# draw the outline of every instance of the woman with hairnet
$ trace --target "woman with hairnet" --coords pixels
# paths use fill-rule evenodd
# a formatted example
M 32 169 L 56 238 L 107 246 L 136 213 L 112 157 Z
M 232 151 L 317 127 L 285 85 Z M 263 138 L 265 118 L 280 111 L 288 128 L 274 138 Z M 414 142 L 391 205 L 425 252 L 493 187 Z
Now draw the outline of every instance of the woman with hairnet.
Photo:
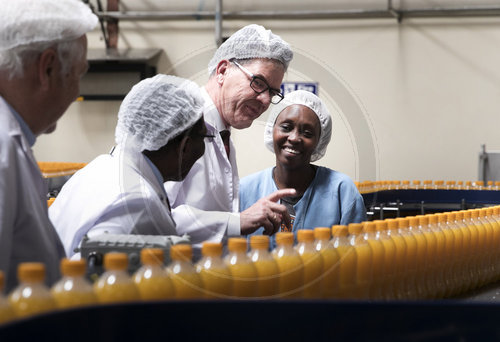
M 124 99 L 120 107 L 115 135 L 116 145 L 109 154 L 101 155 L 75 174 L 64 186 L 49 210 L 49 215 L 63 243 L 67 256 L 71 257 L 75 254 L 74 249 L 79 246 L 84 235 L 91 237 L 107 232 L 117 234 L 176 235 L 175 223 L 171 215 L 169 202 L 163 185 L 164 181 L 179 181 L 185 178 L 195 161 L 204 154 L 206 130 L 202 114 L 203 101 L 198 86 L 190 81 L 172 76 L 158 75 L 152 78 L 146 79 L 134 86 Z
M 293 221 L 291 230 L 295 232 L 299 229 L 313 229 L 317 227 L 329 227 L 336 224 L 346 224 L 365 221 L 366 215 L 363 200 L 356 187 L 349 177 L 341 173 L 325 167 L 317 166 L 311 163 L 323 157 L 331 138 L 332 124 L 332 119 L 324 103 L 315 95 L 306 91 L 299 90 L 286 95 L 282 105 L 276 108 L 271 114 L 266 125 L 264 137 L 265 144 L 268 149 L 275 153 L 276 159 L 276 166 L 243 178 L 240 184 L 240 206 L 242 211 L 260 198 L 278 189 L 287 188 L 294 188 L 297 192 L 297 196 L 280 199 L 282 203 L 286 206 Z M 253 234 L 262 234 L 264 228 L 260 228 Z M 276 247 L 275 242 L 272 238 L 272 248 Z M 281 230 L 287 230 L 282 224 Z

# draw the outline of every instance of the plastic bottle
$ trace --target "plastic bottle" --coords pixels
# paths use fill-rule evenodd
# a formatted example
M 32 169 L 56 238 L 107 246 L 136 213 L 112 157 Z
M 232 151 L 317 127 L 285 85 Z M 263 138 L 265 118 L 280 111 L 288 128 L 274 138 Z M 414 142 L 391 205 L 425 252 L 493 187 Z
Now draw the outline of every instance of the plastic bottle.
M 169 276 L 164 267 L 164 253 L 163 249 L 155 248 L 143 248 L 140 254 L 142 266 L 137 270 L 133 276 L 133 279 L 139 292 L 140 299 L 145 300 L 162 300 L 175 298 L 175 293 L 174 286 Z
M 432 180 L 424 180 L 423 183 L 423 189 L 433 189 Z
M 314 231 L 307 229 L 297 230 L 297 238 L 298 244 L 294 247 L 301 257 L 304 265 L 304 292 L 303 294 L 304 298 L 323 298 L 323 293 L 322 282 L 323 262 L 321 254 L 315 249 L 314 240 Z
M 92 285 L 85 279 L 86 265 L 85 260 L 70 260 L 65 258 L 61 260 L 60 267 L 62 278 L 52 287 L 51 292 L 58 308 L 69 308 L 97 304 L 97 298 L 94 293 Z
M 8 298 L 9 303 L 14 312 L 15 316 L 19 318 L 27 317 L 33 315 L 52 311 L 56 309 L 56 304 L 50 293 L 49 288 L 44 284 L 45 276 L 45 265 L 37 262 L 31 262 L 27 263 L 20 263 L 18 267 L 18 276 L 19 284 L 10 294 Z
M 170 246 L 170 252 L 171 262 L 166 269 L 174 286 L 175 298 L 178 299 L 199 299 L 204 297 L 204 287 L 203 282 L 200 276 L 197 272 L 192 262 L 192 258 L 193 254 L 191 245 L 183 244 Z
M 283 232 L 276 233 L 276 248 L 271 252 L 278 265 L 280 273 L 280 288 L 279 292 L 281 298 L 301 298 L 303 294 L 304 278 L 304 266 L 301 258 L 297 251 L 293 249 L 294 239 L 293 233 Z
M 483 208 L 478 210 L 478 218 L 481 222 L 484 228 L 486 239 L 484 247 L 486 255 L 485 269 L 486 275 L 485 279 L 485 283 L 491 282 L 494 277 L 494 273 L 496 262 L 494 258 L 494 252 L 498 247 L 494 245 L 494 228 L 490 221 L 487 217 L 487 208 Z
M 94 284 L 94 291 L 97 297 L 99 303 L 114 303 L 127 302 L 139 300 L 139 293 L 132 279 L 127 273 L 128 261 L 127 253 L 107 253 L 104 257 L 104 265 L 105 271 Z
M 380 240 L 383 245 L 384 251 L 384 258 L 382 270 L 383 274 L 381 278 L 381 295 L 383 299 L 388 300 L 399 298 L 396 292 L 396 287 L 394 282 L 396 271 L 396 246 L 390 235 L 387 232 L 387 222 L 382 220 L 376 220 L 374 222 L 376 226 L 377 233 Z
M 405 261 L 404 284 L 406 293 L 405 297 L 409 299 L 416 299 L 423 294 L 419 294 L 416 280 L 417 258 L 418 253 L 417 248 L 417 242 L 414 236 L 409 230 L 409 218 L 404 217 L 396 219 L 397 224 L 398 226 L 397 231 L 399 235 L 403 238 L 406 246 Z
M 376 228 L 376 223 L 372 222 L 363 222 L 363 238 L 367 243 L 370 247 L 372 252 L 372 273 L 371 284 L 369 290 L 369 298 L 379 300 L 383 298 L 382 294 L 383 290 L 382 286 L 383 282 L 384 252 L 384 248 L 383 244 L 378 235 Z
M 417 217 L 419 221 L 419 229 L 424 237 L 426 244 L 426 252 L 425 261 L 423 269 L 423 277 L 425 280 L 425 286 L 427 290 L 426 298 L 432 299 L 438 297 L 439 289 L 444 288 L 444 284 L 442 282 L 442 275 L 438 264 L 437 253 L 438 250 L 437 245 L 437 239 L 433 231 L 429 227 L 429 215 L 419 215 Z
M 444 234 L 445 240 L 445 255 L 443 258 L 445 266 L 442 272 L 444 276 L 446 284 L 446 289 L 445 296 L 448 297 L 454 294 L 455 290 L 455 284 L 454 265 L 455 257 L 454 253 L 455 243 L 455 238 L 450 226 L 448 224 L 447 217 L 447 213 L 441 213 L 437 214 L 438 219 L 438 226 Z
M 339 294 L 340 268 L 340 256 L 337 250 L 333 248 L 332 240 L 330 242 L 331 234 L 331 229 L 326 227 L 319 227 L 314 229 L 315 245 L 315 249 L 321 254 L 323 262 L 322 282 L 323 294 L 323 298 L 338 298 Z
M 222 258 L 223 249 L 221 243 L 215 242 L 204 242 L 202 245 L 202 258 L 195 266 L 196 270 L 199 274 L 202 280 L 204 287 L 204 292 L 205 298 L 228 298 L 232 295 L 233 289 L 233 284 L 231 274 L 229 269 Z
M 3 294 L 4 284 L 5 280 L 4 279 L 4 274 L 1 270 L 0 273 L 0 326 L 5 323 L 12 321 L 15 317 L 14 312 L 8 302 L 7 298 L 5 298 Z
M 471 221 L 473 222 L 473 226 L 477 232 L 478 236 L 478 254 L 479 258 L 478 263 L 478 267 L 480 271 L 478 282 L 477 286 L 482 286 L 486 283 L 488 268 L 489 251 L 487 251 L 487 237 L 486 230 L 483 224 L 479 219 L 479 210 L 473 209 L 471 212 Z
M 410 289 L 405 282 L 406 274 L 408 270 L 406 264 L 406 243 L 404 238 L 399 234 L 398 229 L 398 222 L 394 219 L 387 219 L 387 233 L 391 238 L 394 242 L 396 248 L 395 267 L 393 282 L 396 294 L 398 299 L 408 299 Z
M 252 261 L 247 254 L 247 240 L 244 238 L 228 238 L 228 248 L 229 252 L 225 259 L 225 262 L 229 269 L 233 280 L 233 296 L 238 297 L 255 297 L 257 294 L 257 280 L 258 276 L 257 271 Z
M 348 227 L 344 225 L 334 225 L 332 228 L 332 233 L 333 237 L 332 242 L 333 246 L 339 254 L 340 258 L 340 276 L 339 297 L 345 299 L 352 299 L 356 297 L 356 274 L 357 256 L 354 248 L 350 244 L 348 236 Z
M 436 270 L 436 277 L 439 277 L 437 284 L 440 286 L 436 289 L 435 298 L 443 298 L 447 292 L 449 284 L 449 280 L 446 276 L 444 271 L 447 267 L 446 250 L 446 241 L 444 233 L 438 225 L 438 214 L 432 214 L 428 215 L 429 219 L 429 224 L 428 226 L 434 235 L 436 239 L 436 256 L 435 260 Z
M 269 251 L 269 237 L 265 235 L 256 235 L 250 237 L 250 243 L 251 249 L 249 256 L 253 263 L 257 271 L 258 276 L 257 287 L 257 298 L 270 298 L 277 297 L 279 293 L 279 268 L 277 263 Z
M 427 289 L 427 283 L 425 278 L 426 274 L 425 273 L 427 250 L 427 242 L 422 230 L 420 228 L 419 217 L 409 217 L 408 232 L 415 238 L 417 246 L 416 262 L 415 267 L 415 277 L 416 287 L 418 298 L 429 298 L 429 292 Z
M 454 236 L 454 247 L 452 263 L 452 271 L 454 283 L 453 290 L 453 294 L 455 295 L 463 291 L 464 281 L 464 273 L 465 269 L 463 260 L 465 256 L 463 253 L 464 247 L 463 248 L 464 242 L 463 231 L 456 221 L 456 216 L 457 216 L 455 212 L 446 213 L 447 223 L 449 228 Z
M 352 223 L 348 225 L 349 239 L 349 244 L 353 247 L 356 254 L 356 271 L 355 298 L 364 299 L 369 299 L 369 293 L 372 277 L 372 252 L 370 247 L 363 237 L 362 224 L 358 223 Z
M 480 251 L 481 248 L 479 244 L 479 230 L 474 221 L 471 220 L 472 215 L 472 211 L 470 210 L 463 211 L 464 217 L 464 222 L 467 228 L 470 233 L 470 254 L 468 259 L 469 263 L 468 269 L 471 274 L 471 280 L 469 284 L 469 289 L 473 289 L 479 286 L 482 271 L 480 267 L 481 258 Z

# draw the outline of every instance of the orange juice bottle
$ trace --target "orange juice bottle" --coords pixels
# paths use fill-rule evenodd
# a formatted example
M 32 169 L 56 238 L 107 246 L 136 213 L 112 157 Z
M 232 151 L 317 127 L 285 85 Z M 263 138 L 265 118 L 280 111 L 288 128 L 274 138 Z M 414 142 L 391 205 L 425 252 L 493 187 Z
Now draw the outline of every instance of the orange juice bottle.
M 486 283 L 490 283 L 494 277 L 496 261 L 494 257 L 494 250 L 498 247 L 494 245 L 494 228 L 492 224 L 487 216 L 487 208 L 483 208 L 481 209 L 477 209 L 479 214 L 478 218 L 482 223 L 484 227 L 486 236 L 485 248 L 487 257 L 486 268 Z
M 0 326 L 5 323 L 9 322 L 15 318 L 14 313 L 8 302 L 8 300 L 4 297 L 3 292 L 5 279 L 4 281 L 4 274 L 1 270 L 0 272 Z
M 462 281 L 461 291 L 464 292 L 470 289 L 472 282 L 474 278 L 474 273 L 472 269 L 472 259 L 474 254 L 473 247 L 471 243 L 471 232 L 469 228 L 465 222 L 465 210 L 456 212 L 456 223 L 462 233 L 463 238 L 462 249 L 461 253 L 462 255 L 461 261 L 462 265 L 461 275 Z
M 446 285 L 446 290 L 445 297 L 448 297 L 454 294 L 455 288 L 455 277 L 453 273 L 454 269 L 454 254 L 455 238 L 451 229 L 448 224 L 447 219 L 447 213 L 440 213 L 436 214 L 438 218 L 438 226 L 444 234 L 445 240 L 445 254 L 444 258 L 445 267 L 443 273 L 445 279 Z
M 293 248 L 294 238 L 293 233 L 285 232 L 280 232 L 276 234 L 276 248 L 271 252 L 278 265 L 280 277 L 279 283 L 280 287 L 279 292 L 281 297 L 286 298 L 300 298 L 303 296 L 304 278 L 304 265 L 300 256 L 297 251 Z
M 19 284 L 10 294 L 8 298 L 9 303 L 16 317 L 21 318 L 33 315 L 52 311 L 56 309 L 56 305 L 54 300 L 51 295 L 49 290 L 44 283 L 45 277 L 45 265 L 37 262 L 30 262 L 28 263 L 20 263 L 18 267 L 18 276 Z
M 228 248 L 229 252 L 225 259 L 225 262 L 229 269 L 233 280 L 233 296 L 238 297 L 255 297 L 257 294 L 257 283 L 258 273 L 252 261 L 247 254 L 247 240 L 244 238 L 229 238 L 228 243 Z
M 486 219 L 488 219 L 493 228 L 493 246 L 500 246 L 500 224 L 496 217 L 495 211 L 499 212 L 497 207 L 491 207 L 487 208 L 487 212 Z M 499 261 L 494 263 L 493 277 L 493 281 L 497 281 L 500 275 L 500 265 Z M 493 260 L 500 261 L 500 248 L 493 248 L 492 254 Z
M 304 298 L 323 298 L 323 293 L 322 282 L 323 262 L 321 254 L 316 249 L 314 243 L 314 234 L 313 230 L 305 229 L 297 230 L 297 237 L 298 243 L 295 248 L 301 257 L 304 265 L 304 292 L 303 294 Z
M 413 217 L 409 217 L 409 221 L 408 232 L 413 235 L 415 239 L 417 244 L 417 248 L 415 276 L 416 286 L 418 298 L 429 298 L 429 292 L 427 288 L 426 273 L 425 271 L 427 266 L 427 242 L 423 232 L 420 226 L 420 222 L 419 217 L 415 216 Z
M 112 303 L 127 302 L 139 300 L 139 293 L 133 281 L 127 272 L 128 262 L 127 254 L 123 253 L 107 253 L 104 257 L 104 267 L 106 271 L 99 278 L 94 284 L 94 291 L 97 297 L 98 303 Z
M 339 294 L 340 270 L 340 256 L 337 250 L 333 248 L 333 245 L 330 240 L 331 236 L 331 229 L 326 227 L 319 227 L 314 229 L 315 245 L 316 250 L 321 254 L 323 262 L 322 280 L 323 296 L 325 298 L 338 298 Z
M 250 243 L 251 249 L 249 256 L 257 270 L 258 277 L 257 286 L 257 297 L 262 298 L 268 298 L 277 297 L 279 293 L 279 268 L 277 263 L 269 251 L 269 237 L 265 235 L 256 235 L 250 237 Z
M 480 271 L 478 283 L 478 286 L 482 286 L 486 283 L 488 268 L 489 254 L 487 250 L 486 251 L 487 245 L 486 236 L 486 230 L 483 224 L 479 219 L 479 210 L 473 209 L 471 212 L 471 219 L 474 228 L 477 232 L 478 236 L 478 257 L 479 255 L 478 267 Z
M 470 234 L 470 247 L 471 253 L 469 259 L 469 264 L 468 268 L 471 275 L 471 279 L 469 285 L 469 289 L 473 289 L 480 285 L 479 284 L 482 272 L 480 268 L 480 262 L 481 258 L 480 254 L 479 235 L 478 228 L 475 223 L 472 219 L 472 210 L 463 210 L 464 222 Z
M 192 258 L 193 254 L 191 245 L 183 244 L 170 246 L 170 254 L 171 262 L 166 269 L 174 286 L 175 298 L 178 299 L 199 299 L 204 297 L 204 285 L 202 279 L 192 263 Z
M 454 279 L 454 289 L 453 294 L 457 294 L 463 291 L 464 281 L 464 256 L 463 252 L 464 248 L 464 241 L 463 232 L 461 228 L 457 223 L 456 216 L 458 215 L 454 212 L 446 213 L 447 223 L 451 231 L 454 236 L 454 249 L 452 265 L 452 271 Z
M 145 300 L 159 300 L 175 298 L 174 291 L 174 286 L 168 275 L 168 274 L 164 268 L 164 253 L 163 249 L 155 248 L 143 248 L 140 254 L 142 266 L 137 270 L 133 276 L 133 279 L 139 292 L 140 299 Z
M 404 217 L 396 219 L 398 226 L 398 231 L 399 235 L 403 237 L 406 245 L 405 264 L 406 269 L 404 279 L 404 284 L 406 291 L 406 298 L 411 299 L 416 299 L 423 295 L 417 291 L 418 289 L 416 281 L 417 259 L 418 252 L 417 249 L 417 241 L 413 234 L 409 230 L 409 218 Z
M 437 298 L 439 289 L 445 287 L 442 283 L 442 277 L 440 271 L 440 269 L 437 264 L 437 239 L 434 233 L 429 227 L 429 215 L 418 215 L 417 217 L 419 221 L 419 229 L 424 237 L 426 245 L 426 250 L 425 263 L 423 269 L 423 277 L 425 281 L 425 287 L 427 291 L 427 295 L 426 298 Z
M 217 242 L 204 242 L 202 245 L 202 258 L 195 266 L 203 282 L 205 298 L 227 298 L 232 295 L 233 289 L 233 284 L 231 274 L 229 269 L 222 258 L 223 249 L 221 243 Z
M 369 291 L 369 298 L 378 300 L 383 299 L 382 292 L 383 292 L 384 260 L 385 257 L 384 252 L 384 247 L 382 242 L 376 229 L 376 222 L 363 222 L 363 239 L 367 242 L 371 249 L 372 253 L 372 278 L 371 285 Z
M 403 236 L 400 235 L 398 231 L 398 223 L 396 219 L 387 219 L 387 233 L 394 242 L 396 248 L 395 269 L 393 280 L 394 285 L 396 294 L 398 299 L 406 299 L 410 297 L 408 291 L 410 288 L 406 284 L 405 280 L 407 271 L 406 258 L 406 242 Z
M 333 239 L 332 241 L 333 247 L 338 251 L 340 258 L 340 268 L 339 297 L 345 299 L 352 299 L 356 297 L 356 274 L 357 256 L 354 248 L 350 244 L 348 236 L 348 227 L 343 225 L 333 225 L 332 230 Z
M 372 251 L 369 244 L 364 240 L 362 231 L 363 225 L 359 223 L 353 223 L 348 225 L 349 239 L 349 244 L 353 247 L 356 254 L 356 283 L 355 288 L 356 294 L 356 298 L 365 299 L 369 299 L 369 293 L 372 277 Z
M 61 260 L 60 267 L 62 278 L 52 287 L 51 292 L 58 308 L 69 308 L 95 304 L 97 303 L 97 299 L 93 291 L 93 287 L 85 278 L 86 265 L 85 260 L 70 260 L 65 258 Z
M 446 238 L 443 231 L 439 225 L 439 214 L 430 214 L 429 217 L 429 224 L 428 226 L 431 230 L 436 238 L 436 274 L 439 278 L 438 282 L 440 286 L 437 290 L 436 294 L 436 298 L 443 298 L 447 293 L 449 286 L 449 280 L 447 277 L 445 270 L 447 267 L 447 259 Z
M 384 252 L 384 257 L 382 271 L 383 273 L 381 279 L 381 297 L 386 300 L 394 299 L 398 297 L 394 283 L 394 279 L 396 270 L 396 246 L 390 235 L 388 235 L 387 230 L 387 222 L 382 220 L 374 220 L 378 236 L 383 246 Z

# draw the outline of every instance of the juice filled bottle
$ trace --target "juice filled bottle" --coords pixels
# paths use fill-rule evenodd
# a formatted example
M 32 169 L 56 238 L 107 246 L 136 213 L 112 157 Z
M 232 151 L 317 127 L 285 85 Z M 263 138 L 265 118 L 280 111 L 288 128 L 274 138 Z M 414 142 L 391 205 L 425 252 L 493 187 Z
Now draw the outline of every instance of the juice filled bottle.
M 363 237 L 370 247 L 372 252 L 372 278 L 371 285 L 369 289 L 369 296 L 371 299 L 375 299 L 379 300 L 383 298 L 382 292 L 383 292 L 384 260 L 384 247 L 382 242 L 376 229 L 376 222 L 364 222 L 363 227 Z
M 453 294 L 457 294 L 463 291 L 464 279 L 464 264 L 463 259 L 465 255 L 463 253 L 463 246 L 464 242 L 463 233 L 461 227 L 457 224 L 456 219 L 456 212 L 450 212 L 446 213 L 447 223 L 450 230 L 454 237 L 454 244 L 452 264 L 452 271 L 454 283 L 453 290 Z
M 301 257 L 293 248 L 294 238 L 293 233 L 283 232 L 276 233 L 276 248 L 273 250 L 272 254 L 278 265 L 280 276 L 280 290 L 279 288 L 280 297 L 285 298 L 301 298 L 303 294 L 304 280 L 304 266 Z
M 349 239 L 349 244 L 353 247 L 356 254 L 356 281 L 355 290 L 356 292 L 355 297 L 361 299 L 369 299 L 369 293 L 372 277 L 372 252 L 369 244 L 364 240 L 362 231 L 363 225 L 359 223 L 353 223 L 348 225 Z
M 445 296 L 451 296 L 454 292 L 454 276 L 453 272 L 454 260 L 454 236 L 451 229 L 448 225 L 446 213 L 441 213 L 437 214 L 438 219 L 438 226 L 444 234 L 445 240 L 445 255 L 443 258 L 445 265 L 443 272 L 445 278 L 446 286 L 446 291 Z
M 16 317 L 21 318 L 33 315 L 52 311 L 56 309 L 56 304 L 50 293 L 50 291 L 44 283 L 45 277 L 45 265 L 37 262 L 31 262 L 27 263 L 21 263 L 18 267 L 18 276 L 19 284 L 10 294 L 8 298 L 9 303 Z
M 192 258 L 193 254 L 191 245 L 183 244 L 170 246 L 170 252 L 171 262 L 166 269 L 174 286 L 175 298 L 178 299 L 199 299 L 204 297 L 204 287 L 203 282 L 192 263 Z
M 114 303 L 127 302 L 139 300 L 139 293 L 132 279 L 127 273 L 128 261 L 127 253 L 107 253 L 104 257 L 104 265 L 105 271 L 94 284 L 94 291 L 97 297 L 98 303 Z
M 333 244 L 330 240 L 331 236 L 331 229 L 326 227 L 319 227 L 314 229 L 315 245 L 316 250 L 321 254 L 323 262 L 322 282 L 323 294 L 323 298 L 338 298 L 339 294 L 340 278 L 340 256 L 337 250 L 333 248 Z
M 8 302 L 8 300 L 4 297 L 3 292 L 5 279 L 4 281 L 4 274 L 1 270 L 0 272 L 0 326 L 5 323 L 9 322 L 15 318 L 14 313 Z
M 488 208 L 488 217 L 493 227 L 494 233 L 494 246 L 500 246 L 500 223 L 497 217 L 499 211 L 499 207 Z M 495 276 L 493 281 L 498 281 L 500 278 L 500 262 L 495 262 L 495 268 L 494 272 Z M 500 248 L 495 248 L 493 252 L 493 256 L 496 261 L 500 260 Z
M 409 289 L 405 281 L 407 272 L 406 257 L 406 243 L 403 237 L 399 234 L 398 229 L 398 223 L 396 219 L 386 219 L 387 225 L 387 233 L 393 241 L 396 249 L 395 266 L 393 281 L 394 286 L 396 295 L 398 299 L 407 299 L 409 295 Z
M 350 245 L 348 234 L 348 227 L 344 225 L 333 225 L 332 230 L 333 239 L 332 242 L 333 246 L 337 251 L 340 257 L 340 272 L 339 293 L 339 297 L 345 299 L 352 299 L 356 297 L 356 274 L 357 256 L 354 247 Z
M 439 286 L 436 290 L 436 298 L 442 298 L 446 295 L 449 285 L 449 280 L 446 275 L 445 270 L 447 267 L 447 258 L 446 239 L 444 233 L 438 224 L 439 219 L 438 214 L 432 214 L 428 215 L 429 219 L 429 224 L 428 226 L 434 235 L 436 239 L 436 276 L 439 277 L 438 282 Z
M 384 253 L 384 257 L 382 271 L 383 273 L 381 279 L 381 297 L 386 300 L 398 298 L 394 281 L 396 270 L 396 247 L 394 242 L 391 237 L 387 232 L 387 222 L 382 220 L 374 221 L 379 239 L 383 245 Z
M 97 303 L 97 299 L 94 293 L 92 285 L 85 279 L 86 265 L 85 260 L 70 260 L 65 258 L 61 260 L 60 266 L 62 277 L 52 288 L 51 292 L 58 308 L 69 308 L 95 304 Z
M 303 294 L 304 298 L 322 298 L 323 296 L 322 282 L 323 264 L 322 256 L 316 249 L 314 243 L 314 231 L 307 229 L 297 230 L 297 237 L 298 243 L 295 248 L 301 257 L 304 265 L 304 292 Z
M 429 298 L 429 293 L 427 289 L 426 275 L 425 270 L 427 263 L 426 256 L 427 258 L 427 242 L 423 232 L 420 227 L 419 217 L 409 217 L 409 222 L 408 231 L 415 239 L 417 244 L 417 248 L 415 276 L 418 298 Z
M 486 277 L 485 282 L 490 283 L 494 279 L 494 275 L 496 263 L 494 251 L 498 248 L 498 245 L 494 245 L 494 226 L 490 221 L 487 215 L 487 208 L 478 209 L 479 216 L 478 218 L 482 223 L 484 227 L 486 236 L 485 250 L 487 255 L 486 260 L 487 258 L 486 267 Z
M 489 254 L 487 250 L 486 230 L 483 224 L 479 219 L 479 210 L 473 209 L 471 212 L 471 219 L 473 228 L 476 230 L 478 237 L 478 256 L 479 258 L 478 263 L 478 267 L 480 271 L 478 282 L 478 286 L 482 286 L 486 283 L 488 268 L 488 261 Z
M 233 280 L 233 296 L 238 297 L 255 297 L 257 294 L 257 280 L 258 276 L 257 271 L 252 261 L 247 254 L 247 240 L 244 238 L 229 238 L 228 243 L 228 248 L 229 252 L 225 259 L 225 262 L 229 269 Z
M 464 210 L 463 213 L 464 219 L 464 223 L 467 229 L 470 234 L 469 247 L 470 251 L 470 255 L 468 259 L 468 268 L 470 275 L 470 280 L 468 288 L 473 289 L 479 286 L 480 278 L 482 272 L 480 268 L 480 255 L 479 236 L 478 229 L 476 225 L 471 218 L 472 214 L 472 210 Z
M 175 298 L 174 286 L 168 274 L 164 268 L 164 250 L 157 248 L 143 248 L 140 254 L 142 266 L 137 270 L 133 276 L 133 279 L 139 292 L 140 299 L 145 300 L 162 300 Z
M 229 269 L 222 259 L 223 248 L 221 243 L 217 242 L 204 242 L 202 245 L 202 258 L 195 266 L 203 282 L 205 298 L 227 298 L 232 295 L 233 289 L 232 290 L 233 285 L 231 275 Z
M 253 263 L 257 271 L 258 276 L 257 287 L 257 297 L 264 298 L 276 297 L 279 293 L 279 268 L 277 263 L 269 251 L 269 237 L 265 235 L 256 235 L 250 237 L 250 243 L 251 249 L 249 256 Z
M 406 293 L 406 298 L 411 299 L 416 299 L 423 295 L 417 291 L 418 289 L 416 281 L 417 259 L 418 252 L 417 249 L 417 241 L 413 234 L 409 230 L 409 218 L 397 218 L 396 220 L 398 227 L 397 231 L 404 240 L 406 246 L 405 263 L 405 268 L 404 285 Z

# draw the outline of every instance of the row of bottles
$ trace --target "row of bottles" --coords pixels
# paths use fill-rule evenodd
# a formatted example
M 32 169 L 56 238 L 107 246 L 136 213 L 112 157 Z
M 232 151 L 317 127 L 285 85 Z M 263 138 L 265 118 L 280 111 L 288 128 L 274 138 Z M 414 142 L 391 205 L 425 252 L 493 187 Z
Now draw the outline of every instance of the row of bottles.
M 99 303 L 111 303 L 143 300 L 223 298 L 311 298 L 374 300 L 408 300 L 449 298 L 500 279 L 500 206 L 488 208 L 383 220 L 298 231 L 296 244 L 293 233 L 276 233 L 277 248 L 270 252 L 268 236 L 251 236 L 249 253 L 246 238 L 229 238 L 228 243 L 228 254 L 224 257 L 221 243 L 205 242 L 202 247 L 202 257 L 196 264 L 192 264 L 192 249 L 190 245 L 175 245 L 170 248 L 171 263 L 165 267 L 163 249 L 142 249 L 141 254 L 142 267 L 131 276 L 127 273 L 128 259 L 125 253 L 107 253 L 104 259 L 105 271 L 93 285 L 85 279 L 85 261 L 61 261 L 62 279 L 49 290 L 43 284 L 45 272 L 43 263 L 20 263 L 18 270 L 19 286 L 10 293 L 7 299 L 0 296 L 0 322 L 52 310 Z M 4 279 L 0 275 L 0 286 Z
M 465 181 L 423 180 L 425 181 L 415 180 L 411 181 L 407 180 L 400 181 L 400 180 L 387 180 L 383 181 L 374 181 L 354 182 L 361 194 L 390 190 L 470 190 L 500 190 L 500 181 L 488 181 L 485 185 L 484 181 Z

